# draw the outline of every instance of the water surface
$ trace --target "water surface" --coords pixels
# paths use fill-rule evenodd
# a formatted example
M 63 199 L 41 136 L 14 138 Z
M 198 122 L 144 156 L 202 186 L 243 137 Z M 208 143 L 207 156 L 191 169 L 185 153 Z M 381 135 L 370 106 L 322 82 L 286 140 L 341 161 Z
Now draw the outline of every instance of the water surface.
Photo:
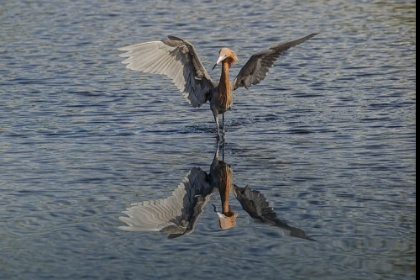
M 8 1 L 0 7 L 0 124 L 0 198 L 2 226 L 0 232 L 0 279 L 154 279 L 158 278 L 187 279 L 414 279 L 416 275 L 416 188 L 416 121 L 416 56 L 415 1 L 337 1 L 264 1 L 257 5 L 251 1 L 232 3 L 220 1 L 154 1 L 149 3 L 98 1 Z M 303 231 L 316 241 L 290 237 L 278 228 L 254 222 L 232 194 L 231 206 L 238 214 L 236 227 L 221 231 L 212 204 L 220 208 L 218 193 L 212 194 L 191 234 L 173 239 L 160 232 L 128 232 L 118 229 L 125 224 L 118 219 L 132 203 L 168 197 L 192 168 L 199 167 L 208 173 L 216 147 L 214 121 L 207 104 L 199 109 L 191 108 L 170 80 L 124 69 L 117 48 L 134 43 L 164 39 L 167 34 L 179 36 L 193 42 L 207 70 L 214 65 L 220 47 L 229 47 L 236 51 L 240 62 L 230 70 L 233 77 L 251 54 L 279 42 L 298 38 L 314 32 L 319 33 L 316 37 L 290 50 L 279 59 L 261 84 L 236 91 L 234 107 L 225 117 L 227 127 L 224 161 L 232 166 L 235 185 L 248 186 L 264 195 L 282 220 Z M 220 76 L 220 67 L 209 73 L 215 81 Z

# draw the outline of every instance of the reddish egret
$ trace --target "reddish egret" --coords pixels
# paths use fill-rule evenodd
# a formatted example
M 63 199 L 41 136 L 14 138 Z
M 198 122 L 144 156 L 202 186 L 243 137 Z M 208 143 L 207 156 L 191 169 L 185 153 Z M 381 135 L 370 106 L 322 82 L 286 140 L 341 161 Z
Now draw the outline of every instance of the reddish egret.
M 239 214 L 231 210 L 229 202 L 229 194 L 233 192 L 233 171 L 230 165 L 226 163 L 218 158 L 219 154 L 218 148 L 217 148 L 213 161 L 210 167 L 210 173 L 209 180 L 210 186 L 219 190 L 222 207 L 222 213 L 216 211 L 219 218 L 219 224 L 220 228 L 224 229 L 228 229 L 236 225 L 236 218 Z
M 222 61 L 222 71 L 219 83 L 212 81 L 201 61 L 193 45 L 187 41 L 178 37 L 172 36 L 168 36 L 168 40 L 154 41 L 127 46 L 119 49 L 126 52 L 119 56 L 129 57 L 123 61 L 127 68 L 139 71 L 165 75 L 172 79 L 174 83 L 187 99 L 193 107 L 201 107 L 205 102 L 210 101 L 210 108 L 213 114 L 217 127 L 217 137 L 220 138 L 219 123 L 219 114 L 222 114 L 222 125 L 224 131 L 224 113 L 232 107 L 233 102 L 232 91 L 242 86 L 248 89 L 251 85 L 255 85 L 259 83 L 266 77 L 267 73 L 274 63 L 284 52 L 290 48 L 300 44 L 316 35 L 316 32 L 296 40 L 278 44 L 256 53 L 252 55 L 233 81 L 230 81 L 228 73 L 230 66 L 238 60 L 235 52 L 227 48 L 222 48 L 219 52 L 219 57 L 213 69 Z
M 233 183 L 233 169 L 225 162 L 219 159 L 219 154 L 217 149 L 212 162 L 209 173 L 205 172 L 199 167 L 193 167 L 187 174 L 182 181 L 169 197 L 156 200 L 145 201 L 134 203 L 124 212 L 127 216 L 119 218 L 128 225 L 119 227 L 120 229 L 128 231 L 159 231 L 168 234 L 169 239 L 191 234 L 194 230 L 200 216 L 203 212 L 205 206 L 214 192 L 218 191 L 220 195 L 220 199 L 222 206 L 222 212 L 216 212 L 216 206 L 212 205 L 219 218 L 219 225 L 221 229 L 228 229 L 235 226 L 238 213 L 231 209 L 229 198 L 232 193 L 235 196 L 244 210 L 255 222 L 279 228 L 287 235 L 294 237 L 310 240 L 314 240 L 307 236 L 303 230 L 288 225 L 287 223 L 280 219 L 263 194 L 256 190 L 252 190 L 248 185 L 244 188 L 239 187 Z

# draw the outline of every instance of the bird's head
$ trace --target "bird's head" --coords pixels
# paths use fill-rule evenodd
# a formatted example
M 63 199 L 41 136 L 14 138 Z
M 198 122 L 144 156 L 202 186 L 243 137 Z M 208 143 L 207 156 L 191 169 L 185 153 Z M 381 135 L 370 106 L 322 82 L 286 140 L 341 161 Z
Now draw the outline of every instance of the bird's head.
M 228 48 L 221 48 L 219 52 L 219 58 L 218 58 L 216 63 L 213 67 L 213 70 L 220 62 L 224 61 L 228 63 L 230 67 L 233 63 L 234 63 L 238 61 L 237 54 L 236 56 L 235 52 Z
M 224 213 L 217 212 L 219 219 L 219 224 L 220 228 L 224 230 L 234 227 L 236 224 L 236 218 L 238 215 L 238 213 L 232 211 L 228 211 L 230 212 Z

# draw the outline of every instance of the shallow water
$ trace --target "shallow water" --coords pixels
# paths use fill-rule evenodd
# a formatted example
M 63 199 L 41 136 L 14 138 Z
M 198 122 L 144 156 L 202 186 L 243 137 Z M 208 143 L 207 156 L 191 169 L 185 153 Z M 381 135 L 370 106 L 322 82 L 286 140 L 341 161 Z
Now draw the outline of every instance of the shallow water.
M 222 277 L 246 279 L 414 279 L 416 275 L 416 188 L 416 135 L 415 1 L 264 1 L 259 4 L 246 0 L 236 3 L 201 1 L 155 1 L 146 3 L 101 1 L 8 1 L 0 7 L 0 94 L 0 169 L 0 218 L 3 225 L 0 230 L 0 279 L 76 279 L 87 278 L 110 279 L 218 279 Z M 279 42 L 298 38 L 313 32 L 320 32 L 317 36 L 290 50 L 279 59 L 261 85 L 235 91 L 235 107 L 224 116 L 227 128 L 223 160 L 232 166 L 235 185 L 260 191 L 270 202 L 279 218 L 304 232 L 316 241 L 291 237 L 278 228 L 254 222 L 231 194 L 231 208 L 238 213 L 235 227 L 221 231 L 212 204 L 220 209 L 219 194 L 212 194 L 192 233 L 171 240 L 162 232 L 128 232 L 118 229 L 125 224 L 118 219 L 132 203 L 168 197 L 194 166 L 209 172 L 216 146 L 214 121 L 207 104 L 199 109 L 191 108 L 170 80 L 125 69 L 117 47 L 163 38 L 170 33 L 193 42 L 207 70 L 213 65 L 219 49 L 226 46 L 236 50 L 240 62 L 230 72 L 234 77 L 252 53 Z M 209 74 L 216 80 L 221 70 L 217 68 Z

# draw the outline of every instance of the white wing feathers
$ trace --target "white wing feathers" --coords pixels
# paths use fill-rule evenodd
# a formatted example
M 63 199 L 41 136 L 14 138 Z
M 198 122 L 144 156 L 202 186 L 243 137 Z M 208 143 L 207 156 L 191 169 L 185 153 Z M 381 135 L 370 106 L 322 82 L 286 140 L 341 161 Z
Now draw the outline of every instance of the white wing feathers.
M 119 56 L 124 57 L 129 57 L 121 63 L 127 64 L 127 68 L 134 70 L 151 73 L 165 75 L 169 77 L 193 107 L 199 107 L 207 101 L 209 97 L 209 93 L 214 87 L 213 83 L 208 75 L 197 54 L 193 45 L 182 39 L 172 36 L 168 36 L 169 40 L 155 41 L 132 45 L 120 48 L 124 53 Z
M 195 223 L 196 219 L 201 212 L 201 209 L 207 201 L 206 197 L 211 191 L 208 183 L 206 179 L 207 174 L 199 168 L 193 168 L 186 176 L 176 189 L 173 191 L 172 195 L 164 199 L 140 202 L 134 204 L 124 212 L 129 217 L 120 217 L 120 220 L 129 226 L 119 226 L 120 229 L 128 231 L 161 231 L 173 234 L 185 234 L 185 232 L 193 227 L 190 223 Z M 194 207 L 199 204 L 201 207 Z

